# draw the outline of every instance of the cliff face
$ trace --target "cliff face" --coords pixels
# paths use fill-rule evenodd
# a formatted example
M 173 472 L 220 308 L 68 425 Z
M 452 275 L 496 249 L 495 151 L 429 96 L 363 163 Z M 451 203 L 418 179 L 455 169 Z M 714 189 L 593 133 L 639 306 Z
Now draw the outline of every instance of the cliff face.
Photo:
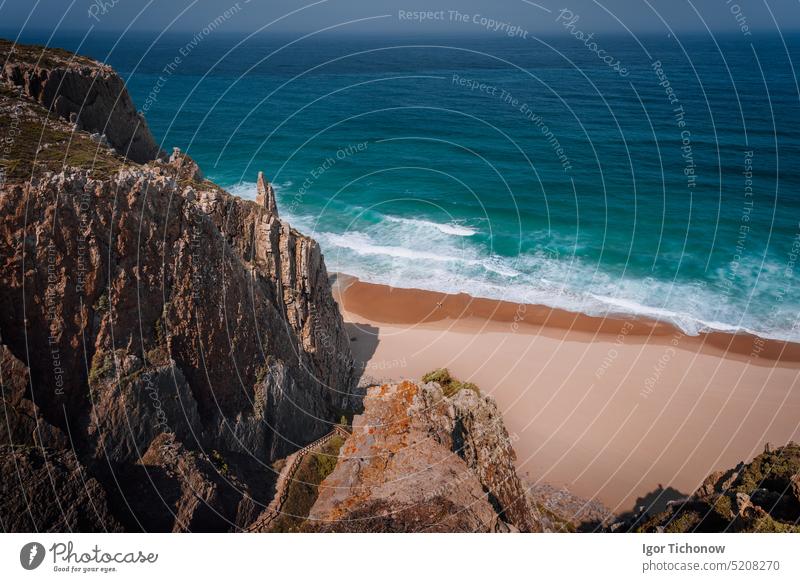
M 153 138 L 143 117 L 137 112 L 121 78 L 109 67 L 86 58 L 56 49 L 41 50 L 37 47 L 19 46 L 0 38 L 0 60 L 5 64 L 0 73 L 0 81 L 18 89 L 26 97 L 42 105 L 56 115 L 75 122 L 78 129 L 105 135 L 109 143 L 119 154 L 136 162 L 144 163 L 155 159 L 162 153 Z
M 365 399 L 356 382 L 347 333 L 331 290 L 320 246 L 281 219 L 272 186 L 259 173 L 257 201 L 239 200 L 203 177 L 196 163 L 176 149 L 169 159 L 158 150 L 118 76 L 105 65 L 61 51 L 0 43 L 0 57 L 9 61 L 0 75 L 0 132 L 7 137 L 0 161 L 0 369 L 3 415 L 0 430 L 0 526 L 7 531 L 238 531 L 254 525 L 275 496 L 276 460 L 298 458 L 309 451 L 305 446 L 330 432 L 334 423 L 367 405 L 339 454 L 320 455 L 316 477 L 296 503 L 304 508 L 297 522 L 319 531 L 537 531 L 554 529 L 552 519 L 539 513 L 515 472 L 513 447 L 494 402 L 467 389 L 445 398 L 439 385 L 410 383 L 370 388 Z
M 159 152 L 118 77 L 107 66 L 49 50 L 32 62 L 34 47 L 18 47 L 2 74 L 5 86 L 0 93 L 0 122 L 14 141 L 2 163 L 3 178 L 0 182 L 3 250 L 0 265 L 0 340 L 4 413 L 1 444 L 15 445 L 4 454 L 30 455 L 31 447 L 45 446 L 56 458 L 74 449 L 63 479 L 85 472 L 107 493 L 113 522 L 131 530 L 233 529 L 246 526 L 270 499 L 273 476 L 270 463 L 327 432 L 348 405 L 355 378 L 347 338 L 318 245 L 279 219 L 276 205 L 240 200 L 203 178 L 192 160 L 176 152 L 170 160 L 154 159 Z M 43 511 L 29 529 L 64 528 Z M 8 523 L 22 524 L 23 505 L 7 509 Z M 83 129 L 105 133 L 109 144 L 88 135 Z M 29 480 L 19 479 L 16 486 L 27 489 Z M 47 106 L 62 117 L 48 116 Z
M 467 532 L 536 531 L 548 530 L 548 524 L 538 513 L 516 473 L 511 442 L 494 402 L 465 389 L 447 399 L 437 383 L 422 384 L 404 383 L 370 387 L 364 400 L 365 413 L 354 418 L 352 435 L 342 447 L 336 468 L 319 487 L 319 496 L 309 515 L 309 526 L 320 531 L 461 531 Z
M 35 531 L 54 532 L 89 531 L 96 532 L 119 532 L 124 531 L 110 509 L 105 489 L 96 480 L 87 474 L 74 453 L 68 450 L 48 450 L 14 447 L 2 445 L 0 451 L 0 513 L 3 532 L 31 532 Z

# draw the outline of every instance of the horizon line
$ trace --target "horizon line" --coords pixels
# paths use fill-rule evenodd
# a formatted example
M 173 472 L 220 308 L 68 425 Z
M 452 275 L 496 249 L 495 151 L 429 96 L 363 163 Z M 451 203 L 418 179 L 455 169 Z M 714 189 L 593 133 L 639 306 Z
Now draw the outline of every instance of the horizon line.
M 265 35 L 274 36 L 285 36 L 304 35 L 315 32 L 322 36 L 357 37 L 377 36 L 408 37 L 440 37 L 445 36 L 480 39 L 519 40 L 503 34 L 496 34 L 439 29 L 423 31 L 402 31 L 391 29 L 367 30 L 330 30 L 326 31 L 309 29 L 266 31 L 241 29 L 233 30 L 215 31 L 215 36 Z M 139 29 L 126 31 L 122 29 L 98 29 L 89 32 L 92 34 L 126 35 L 147 34 L 177 35 L 197 33 L 195 28 L 164 30 L 155 29 Z M 57 30 L 46 28 L 29 28 L 22 30 L 0 26 L 0 36 L 13 32 L 15 36 L 30 34 L 69 34 L 84 35 L 88 33 L 86 28 L 64 28 Z M 596 33 L 614 37 L 661 36 L 675 36 L 672 32 L 665 30 L 650 29 L 632 33 L 626 31 L 606 29 Z M 714 36 L 741 36 L 739 29 L 728 29 L 721 31 L 709 31 L 703 28 L 694 28 L 673 31 L 679 35 Z M 780 29 L 757 29 L 751 31 L 753 36 L 800 34 L 800 25 L 796 28 Z M 533 36 L 567 38 L 562 31 L 554 30 L 528 32 Z

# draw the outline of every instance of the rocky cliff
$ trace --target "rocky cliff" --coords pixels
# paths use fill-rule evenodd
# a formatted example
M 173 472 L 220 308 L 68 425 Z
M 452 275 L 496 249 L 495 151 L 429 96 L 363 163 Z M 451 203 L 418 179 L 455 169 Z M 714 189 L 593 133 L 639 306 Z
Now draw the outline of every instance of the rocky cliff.
M 665 532 L 674 533 L 697 532 L 789 532 L 800 533 L 800 445 L 790 443 L 774 450 L 768 449 L 748 463 L 741 462 L 736 468 L 711 474 L 692 496 L 686 499 L 671 502 L 666 510 L 655 515 L 639 515 L 626 522 L 617 523 L 611 528 L 618 531 Z
M 466 388 L 447 398 L 438 383 L 419 384 L 407 381 L 399 384 L 370 387 L 364 399 L 364 413 L 354 418 L 352 434 L 341 448 L 336 468 L 319 487 L 319 495 L 309 514 L 308 524 L 312 530 L 387 532 L 410 531 L 473 532 L 541 531 L 555 527 L 536 508 L 516 473 L 514 451 L 498 409 L 492 400 Z
M 74 122 L 77 128 L 103 136 L 120 155 L 140 163 L 151 161 L 163 154 L 155 142 L 143 118 L 136 110 L 122 80 L 112 68 L 87 58 L 57 49 L 43 50 L 39 47 L 17 45 L 0 38 L 0 59 L 4 64 L 0 74 L 0 81 L 18 90 L 20 94 L 40 104 L 55 115 Z
M 590 502 L 558 494 L 567 515 L 560 517 L 546 490 L 530 493 L 516 473 L 512 442 L 495 404 L 469 383 L 410 382 L 357 389 L 348 336 L 335 302 L 319 245 L 281 219 L 275 193 L 263 174 L 258 174 L 256 202 L 239 199 L 205 178 L 193 160 L 176 149 L 169 158 L 160 151 L 117 75 L 105 65 L 56 49 L 13 45 L 0 39 L 0 133 L 5 137 L 0 150 L 0 398 L 0 527 L 5 531 L 284 531 L 560 531 L 578 528 L 578 514 L 605 528 L 607 516 L 585 511 Z M 673 504 L 659 516 L 637 515 L 609 527 L 614 531 L 795 531 L 800 514 L 800 449 L 792 443 L 727 472 L 712 475 L 692 497 Z M 328 434 L 340 418 L 356 415 L 345 442 L 342 431 L 320 451 L 305 446 Z M 265 520 L 265 507 L 278 507 L 282 498 L 298 511 L 288 519 Z M 292 491 L 290 474 L 307 479 Z M 278 474 L 286 497 L 274 495 Z
M 71 520 L 52 511 L 28 512 L 24 504 L 4 503 L 3 529 L 98 529 L 101 521 L 111 530 L 233 530 L 246 526 L 271 499 L 272 462 L 329 431 L 350 403 L 355 378 L 343 322 L 332 296 L 322 255 L 315 241 L 297 232 L 278 216 L 274 195 L 255 202 L 238 199 L 204 178 L 192 160 L 176 151 L 168 161 L 159 152 L 118 76 L 104 65 L 60 51 L 11 46 L 4 42 L 0 126 L 7 140 L 0 166 L 0 211 L 3 215 L 0 269 L 0 340 L 4 421 L 2 427 L 3 482 L 21 488 L 16 499 L 39 499 L 40 479 L 29 476 L 58 461 L 61 481 L 89 478 L 108 504 L 95 520 Z M 86 492 L 75 484 L 57 488 L 74 506 L 85 502 Z M 261 175 L 259 190 L 273 192 Z
M 157 148 L 119 78 L 108 67 L 67 53 L 1 44 L 7 62 L 0 79 L 0 127 L 10 139 L 0 163 L 3 254 L 0 264 L 0 374 L 5 422 L 0 424 L 0 468 L 3 472 L 2 528 L 15 531 L 233 531 L 250 528 L 274 497 L 277 462 L 329 432 L 342 415 L 352 416 L 361 403 L 347 337 L 318 244 L 282 221 L 273 188 L 259 172 L 256 202 L 238 199 L 204 178 L 195 162 L 176 149 L 168 160 Z M 439 385 L 407 383 L 371 388 L 333 472 L 324 482 L 307 522 L 314 530 L 403 531 L 541 531 L 552 524 L 537 512 L 515 471 L 512 444 L 493 401 L 466 389 L 445 398 Z

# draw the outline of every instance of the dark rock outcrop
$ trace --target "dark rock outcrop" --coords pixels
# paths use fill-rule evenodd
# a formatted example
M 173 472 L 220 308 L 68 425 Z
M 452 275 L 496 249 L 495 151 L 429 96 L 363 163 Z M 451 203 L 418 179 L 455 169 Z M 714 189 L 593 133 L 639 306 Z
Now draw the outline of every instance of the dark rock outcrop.
M 0 452 L 0 525 L 5 532 L 117 532 L 123 529 L 110 509 L 105 490 L 82 466 L 72 451 L 1 445 Z
M 654 516 L 639 518 L 635 524 L 619 523 L 612 525 L 613 531 L 626 531 L 633 529 L 644 532 L 666 532 L 673 533 L 696 532 L 800 532 L 800 445 L 790 443 L 774 450 L 768 449 L 748 463 L 741 463 L 734 469 L 714 473 L 707 478 L 694 494 L 686 500 L 671 502 L 666 510 Z
M 63 432 L 44 420 L 37 405 L 31 399 L 32 394 L 28 392 L 29 372 L 27 367 L 11 353 L 7 346 L 0 344 L 0 392 L 2 399 L 4 418 L 0 425 L 0 444 L 12 444 L 60 449 L 68 447 L 69 443 Z
M 237 531 L 245 528 L 255 519 L 259 506 L 253 501 L 254 489 L 240 477 L 241 468 L 235 468 L 216 450 L 207 455 L 200 451 L 187 449 L 173 434 L 161 433 L 151 441 L 149 449 L 134 464 L 124 466 L 118 474 L 119 482 L 112 495 L 124 499 L 123 523 L 130 529 L 139 529 L 145 526 L 151 530 L 181 532 L 204 532 Z M 252 468 L 245 472 L 253 478 Z M 261 471 L 260 479 L 269 479 Z

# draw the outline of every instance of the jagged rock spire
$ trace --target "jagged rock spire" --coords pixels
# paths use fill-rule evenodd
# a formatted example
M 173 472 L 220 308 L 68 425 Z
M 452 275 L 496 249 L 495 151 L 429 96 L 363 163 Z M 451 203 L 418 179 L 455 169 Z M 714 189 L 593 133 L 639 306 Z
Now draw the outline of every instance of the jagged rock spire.
M 273 187 L 264 178 L 263 172 L 259 172 L 257 182 L 257 193 L 256 202 L 266 208 L 268 212 L 277 216 L 278 214 L 277 204 Z

